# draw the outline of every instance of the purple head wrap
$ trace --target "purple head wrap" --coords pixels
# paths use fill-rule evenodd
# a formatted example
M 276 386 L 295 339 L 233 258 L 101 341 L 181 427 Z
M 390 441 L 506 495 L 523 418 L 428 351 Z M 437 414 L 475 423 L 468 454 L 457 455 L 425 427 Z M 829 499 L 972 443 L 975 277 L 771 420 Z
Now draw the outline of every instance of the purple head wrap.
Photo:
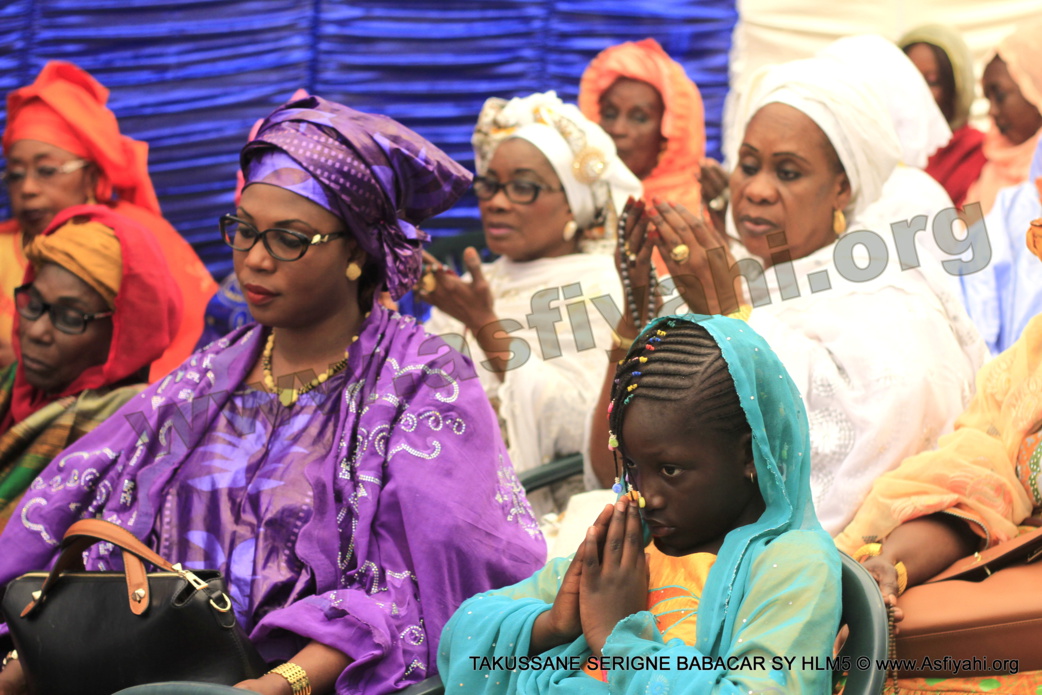
M 313 95 L 287 103 L 266 118 L 255 137 L 243 149 L 240 162 L 247 184 L 266 182 L 305 196 L 341 218 L 371 260 L 380 267 L 383 281 L 394 299 L 401 298 L 418 280 L 422 270 L 421 245 L 429 237 L 415 225 L 450 208 L 469 187 L 472 175 L 427 140 L 386 116 L 367 114 Z M 273 149 L 285 153 L 289 158 L 262 156 Z

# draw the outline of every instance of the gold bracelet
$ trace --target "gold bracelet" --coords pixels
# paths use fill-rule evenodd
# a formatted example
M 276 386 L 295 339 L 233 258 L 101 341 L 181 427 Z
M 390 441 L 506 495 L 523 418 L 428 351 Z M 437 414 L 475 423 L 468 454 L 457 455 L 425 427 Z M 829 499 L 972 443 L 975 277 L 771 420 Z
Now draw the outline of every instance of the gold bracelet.
M 741 320 L 747 322 L 751 315 L 753 308 L 751 305 L 741 304 L 736 312 L 727 315 L 726 317 Z
M 878 556 L 882 550 L 882 545 L 879 543 L 867 543 L 859 548 L 852 556 L 856 562 L 861 563 L 865 558 Z
M 908 576 L 906 567 L 902 561 L 899 561 L 893 565 L 897 573 L 897 596 L 901 596 L 906 590 L 908 582 Z
M 619 350 L 624 351 L 623 358 L 625 357 L 636 338 L 625 338 L 613 331 L 612 347 L 609 353 L 609 360 L 612 360 L 617 355 Z
M 859 548 L 852 556 L 855 561 L 860 563 L 866 558 L 878 556 L 882 553 L 882 545 L 879 543 L 867 543 Z M 907 569 L 905 565 L 902 561 L 898 561 L 894 566 L 897 576 L 897 596 L 902 595 L 907 588 L 908 578 Z
M 312 691 L 309 679 L 303 668 L 296 664 L 291 662 L 287 662 L 270 670 L 268 673 L 279 675 L 286 679 L 290 684 L 292 695 L 311 695 Z

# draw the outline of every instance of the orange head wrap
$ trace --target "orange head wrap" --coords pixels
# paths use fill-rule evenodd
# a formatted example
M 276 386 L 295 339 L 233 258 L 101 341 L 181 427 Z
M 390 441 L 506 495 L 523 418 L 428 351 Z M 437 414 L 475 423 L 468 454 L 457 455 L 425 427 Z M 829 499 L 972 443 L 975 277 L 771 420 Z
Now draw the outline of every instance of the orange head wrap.
M 100 178 L 94 194 L 100 202 L 110 202 L 114 196 L 159 215 L 159 204 L 147 170 L 148 144 L 121 135 L 115 115 L 106 107 L 109 91 L 86 72 L 71 63 L 52 61 L 45 65 L 33 84 L 11 92 L 7 98 L 8 124 L 2 141 L 5 155 L 18 140 L 36 140 L 56 146 L 97 165 Z
M 24 250 L 37 273 L 44 263 L 52 263 L 62 267 L 77 277 L 97 292 L 105 301 L 110 309 L 114 309 L 123 274 L 120 242 L 111 229 L 96 221 L 81 221 L 75 218 L 48 235 L 39 235 L 32 239 Z
M 636 42 L 629 42 L 610 47 L 596 56 L 581 77 L 578 105 L 585 116 L 596 123 L 600 123 L 600 98 L 620 77 L 647 82 L 660 93 L 664 106 L 662 133 L 667 142 L 655 168 L 642 182 L 646 198 L 655 196 L 683 204 L 694 213 L 701 207 L 699 178 L 701 162 L 705 155 L 704 107 L 698 88 L 687 76 L 682 66 L 671 58 L 654 39 L 649 38 Z

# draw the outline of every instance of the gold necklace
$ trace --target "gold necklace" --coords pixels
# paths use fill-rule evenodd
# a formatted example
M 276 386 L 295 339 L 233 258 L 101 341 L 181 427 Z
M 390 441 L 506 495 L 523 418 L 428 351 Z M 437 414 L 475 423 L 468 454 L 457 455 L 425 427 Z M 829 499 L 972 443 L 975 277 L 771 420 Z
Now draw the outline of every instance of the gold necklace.
M 262 365 L 264 377 L 263 383 L 268 390 L 278 395 L 278 399 L 284 407 L 289 407 L 296 403 L 300 396 L 312 390 L 345 368 L 349 357 L 349 348 L 344 350 L 344 357 L 336 363 L 330 366 L 326 372 L 319 375 L 300 388 L 281 389 L 277 387 L 274 379 L 271 366 L 275 337 L 273 329 L 268 338 L 262 357 Z M 357 335 L 352 338 L 352 344 L 359 339 Z

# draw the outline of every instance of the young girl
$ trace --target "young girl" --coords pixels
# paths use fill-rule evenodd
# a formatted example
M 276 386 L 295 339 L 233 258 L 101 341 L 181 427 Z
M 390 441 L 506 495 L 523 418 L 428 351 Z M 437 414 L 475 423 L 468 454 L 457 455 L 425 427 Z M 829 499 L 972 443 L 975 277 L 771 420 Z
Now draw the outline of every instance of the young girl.
M 820 665 L 831 652 L 840 617 L 840 566 L 837 552 L 815 517 L 810 497 L 808 420 L 796 387 L 767 343 L 743 322 L 725 317 L 688 316 L 657 319 L 641 333 L 619 366 L 609 408 L 610 446 L 624 466 L 624 477 L 615 490 L 629 492 L 601 514 L 572 559 L 555 560 L 523 583 L 471 597 L 453 616 L 443 634 L 437 662 L 448 692 L 611 693 L 826 693 L 832 674 Z M 646 533 L 655 540 L 645 549 Z

